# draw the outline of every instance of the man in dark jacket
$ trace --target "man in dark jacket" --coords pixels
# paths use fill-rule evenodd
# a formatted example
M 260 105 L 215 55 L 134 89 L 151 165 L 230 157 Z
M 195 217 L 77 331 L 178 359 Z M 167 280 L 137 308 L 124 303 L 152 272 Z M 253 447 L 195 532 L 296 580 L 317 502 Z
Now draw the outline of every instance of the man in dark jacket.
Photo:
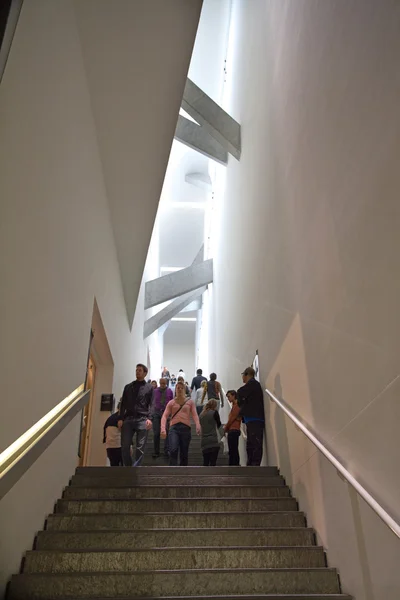
M 132 461 L 130 449 L 136 432 L 136 449 L 134 466 L 140 466 L 144 455 L 144 450 L 147 438 L 147 431 L 152 428 L 152 423 L 150 419 L 152 407 L 153 395 L 153 388 L 151 384 L 145 381 L 148 370 L 146 366 L 142 364 L 136 364 L 136 380 L 125 386 L 121 402 L 120 415 L 120 420 L 117 424 L 122 427 L 121 434 L 122 457 L 124 466 L 132 466 Z
M 202 375 L 202 369 L 197 369 L 196 375 L 192 380 L 191 387 L 190 385 L 192 392 L 195 388 L 196 392 L 201 386 L 201 382 L 203 381 L 207 381 L 207 378 Z
M 151 415 L 153 427 L 154 445 L 154 449 L 153 458 L 158 458 L 160 455 L 160 444 L 161 422 L 162 416 L 169 401 L 173 399 L 173 394 L 172 390 L 168 386 L 167 378 L 161 378 L 159 387 L 154 390 L 153 395 L 153 400 L 152 415 Z M 164 443 L 164 455 L 168 457 L 168 435 Z
M 247 441 L 246 445 L 247 455 L 247 466 L 260 466 L 263 452 L 263 440 L 265 423 L 263 390 L 260 384 L 255 378 L 255 370 L 251 367 L 247 367 L 242 374 L 242 378 L 244 385 L 237 391 L 238 401 L 240 412 L 247 429 Z

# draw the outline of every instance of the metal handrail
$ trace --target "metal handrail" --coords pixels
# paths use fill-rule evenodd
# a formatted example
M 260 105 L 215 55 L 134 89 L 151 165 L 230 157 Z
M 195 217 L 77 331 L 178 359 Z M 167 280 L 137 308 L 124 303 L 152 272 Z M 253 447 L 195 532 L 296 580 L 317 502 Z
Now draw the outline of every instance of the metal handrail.
M 83 384 L 58 404 L 0 454 L 0 499 L 5 496 L 13 486 L 32 465 L 88 401 L 91 390 L 85 390 Z
M 267 394 L 270 396 L 271 400 L 277 404 L 294 423 L 310 440 L 334 466 L 343 477 L 356 491 L 396 536 L 400 539 L 400 525 L 395 520 L 355 478 L 331 452 L 326 447 L 299 419 L 294 413 L 283 401 L 278 399 L 270 390 L 266 389 Z

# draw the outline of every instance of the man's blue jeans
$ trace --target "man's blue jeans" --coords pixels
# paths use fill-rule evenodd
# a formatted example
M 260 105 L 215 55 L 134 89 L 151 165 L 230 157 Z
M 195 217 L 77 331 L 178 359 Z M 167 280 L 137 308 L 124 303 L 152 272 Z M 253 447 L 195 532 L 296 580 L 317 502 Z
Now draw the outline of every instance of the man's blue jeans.
M 178 463 L 178 451 L 180 454 L 180 466 L 188 466 L 188 452 L 191 439 L 191 428 L 183 423 L 178 423 L 170 427 L 168 436 L 170 457 L 169 464 L 171 466 L 176 466 Z
M 131 445 L 133 445 L 133 439 L 136 432 L 136 446 L 135 459 L 133 466 L 140 466 L 144 455 L 144 452 L 147 439 L 146 420 L 140 420 L 132 419 L 128 417 L 123 422 L 121 434 L 121 442 L 123 465 L 126 466 L 132 466 Z

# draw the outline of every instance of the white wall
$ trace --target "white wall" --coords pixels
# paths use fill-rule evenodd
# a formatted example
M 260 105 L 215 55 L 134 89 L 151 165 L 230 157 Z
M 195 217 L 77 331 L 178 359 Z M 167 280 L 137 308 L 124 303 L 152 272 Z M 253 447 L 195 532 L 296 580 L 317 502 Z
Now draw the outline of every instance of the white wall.
M 2 385 L 3 418 L 0 423 L 0 450 L 4 449 L 80 384 L 84 381 L 94 298 L 96 298 L 114 364 L 113 391 L 118 398 L 125 384 L 135 377 L 135 363 L 147 361 L 147 344 L 143 340 L 143 312 L 136 317 L 132 332 L 129 328 L 96 134 L 73 2 L 68 0 L 25 1 L 1 86 L 0 101 L 0 279 L 2 283 L 0 301 L 0 378 Z M 66 429 L 0 503 L 1 557 L 0 591 L 10 575 L 18 571 L 23 552 L 32 548 L 35 532 L 43 527 L 45 516 L 50 512 L 76 466 L 80 420 L 78 416 Z
M 194 345 L 167 344 L 164 344 L 164 361 L 171 374 L 174 373 L 177 377 L 179 369 L 183 369 L 187 380 L 190 386 L 192 377 L 195 375 L 195 370 L 194 366 L 195 362 L 195 358 Z
M 186 379 L 190 383 L 197 367 L 195 364 L 195 344 L 196 322 L 171 322 L 164 335 L 164 347 L 163 352 L 164 358 L 164 362 L 171 374 L 173 373 L 177 376 L 179 369 L 183 369 L 185 373 Z
M 259 349 L 262 383 L 274 389 L 308 422 L 392 514 L 400 521 L 398 502 L 400 491 L 398 432 L 400 376 L 399 263 L 400 246 L 399 104 L 400 14 L 397 3 L 389 1 L 357 0 L 342 3 L 331 0 L 284 0 L 258 1 L 235 0 L 232 31 L 231 100 L 225 107 L 242 124 L 242 159 L 228 161 L 226 195 L 219 198 L 218 232 L 213 291 L 214 347 L 210 345 L 210 364 L 217 364 L 225 386 L 239 386 L 241 370 Z M 375 515 L 353 496 L 330 465 L 267 403 L 270 463 L 278 463 L 328 553 L 329 564 L 339 568 L 344 589 L 358 600 L 397 600 L 400 592 L 399 562 L 400 544 Z
M 207 94 L 215 101 L 219 102 L 223 84 L 227 42 L 228 38 L 230 17 L 232 0 L 204 0 L 189 72 L 189 77 Z

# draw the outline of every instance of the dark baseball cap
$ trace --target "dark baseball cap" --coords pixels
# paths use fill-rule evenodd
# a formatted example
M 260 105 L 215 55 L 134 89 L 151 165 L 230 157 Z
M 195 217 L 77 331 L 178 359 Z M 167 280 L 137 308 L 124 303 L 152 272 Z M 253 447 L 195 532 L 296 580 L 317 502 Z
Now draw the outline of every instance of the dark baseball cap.
M 240 374 L 247 376 L 255 377 L 255 371 L 252 367 L 248 367 Z

